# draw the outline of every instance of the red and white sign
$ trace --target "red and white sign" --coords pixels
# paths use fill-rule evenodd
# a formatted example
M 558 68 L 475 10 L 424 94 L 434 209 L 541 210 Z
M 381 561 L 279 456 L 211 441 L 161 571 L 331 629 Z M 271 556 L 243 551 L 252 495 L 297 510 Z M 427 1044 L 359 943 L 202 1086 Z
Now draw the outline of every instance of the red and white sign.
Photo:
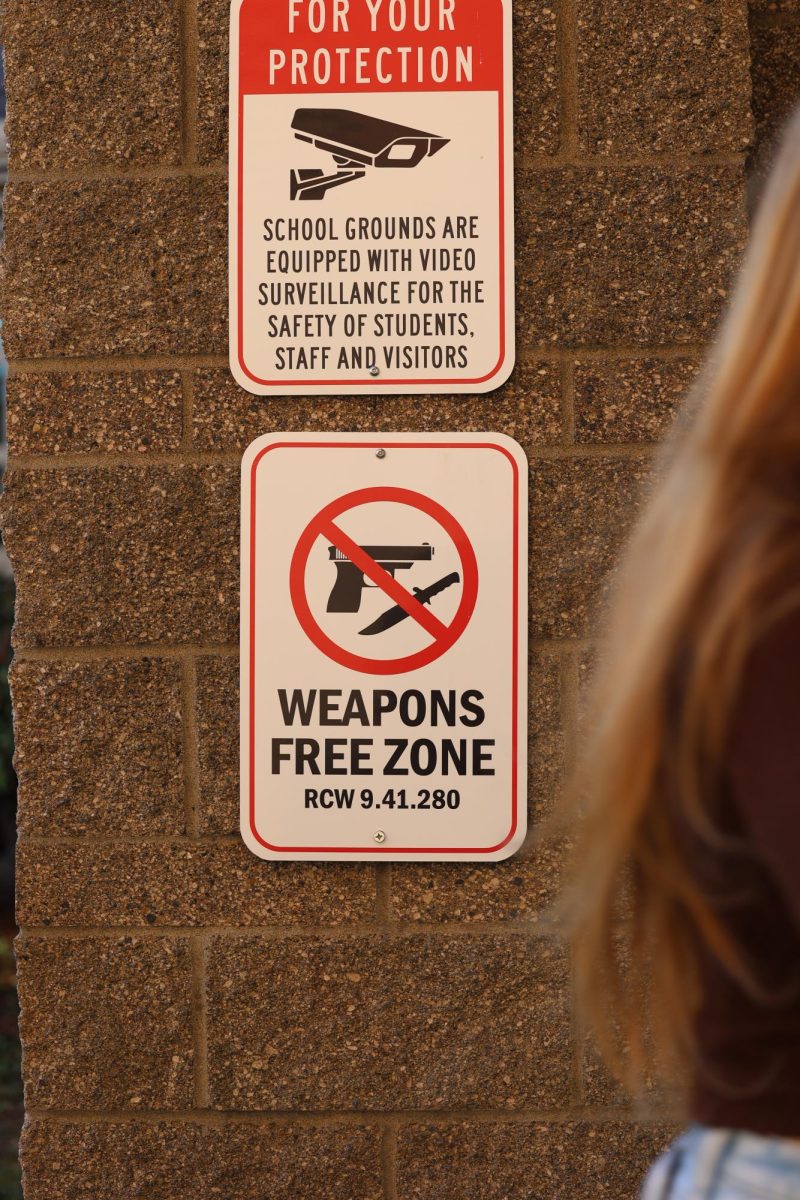
M 230 222 L 230 357 L 233 374 L 244 388 L 259 395 L 358 393 L 485 392 L 507 380 L 514 362 L 514 290 L 511 0 L 233 0 L 231 38 Z
M 513 854 L 523 842 L 526 828 L 527 534 L 527 462 L 516 442 L 497 434 L 271 434 L 254 441 L 244 456 L 242 480 L 241 767 L 241 828 L 247 845 L 262 858 L 341 860 L 500 860 Z

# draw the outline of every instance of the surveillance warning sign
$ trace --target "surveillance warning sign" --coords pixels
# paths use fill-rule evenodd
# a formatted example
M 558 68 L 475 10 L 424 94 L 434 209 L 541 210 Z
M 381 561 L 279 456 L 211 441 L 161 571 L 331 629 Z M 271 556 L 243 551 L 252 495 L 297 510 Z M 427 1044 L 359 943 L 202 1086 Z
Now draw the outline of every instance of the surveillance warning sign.
M 485 392 L 507 380 L 514 361 L 513 155 L 510 0 L 232 0 L 230 178 L 230 356 L 233 375 L 244 388 L 259 395 Z
M 252 443 L 244 456 L 242 476 L 241 765 L 241 829 L 246 844 L 263 859 L 501 861 L 519 849 L 526 832 L 527 540 L 527 464 L 520 446 L 501 434 L 269 434 Z

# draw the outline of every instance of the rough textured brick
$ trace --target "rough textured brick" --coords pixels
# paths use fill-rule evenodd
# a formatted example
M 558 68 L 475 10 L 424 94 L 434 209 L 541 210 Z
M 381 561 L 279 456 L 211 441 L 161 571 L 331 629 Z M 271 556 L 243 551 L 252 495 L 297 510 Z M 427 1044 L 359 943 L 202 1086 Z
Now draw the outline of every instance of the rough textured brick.
M 561 679 L 562 666 L 559 656 L 534 652 L 531 657 L 531 669 L 529 691 L 530 760 L 529 765 L 530 788 L 529 821 L 534 826 L 552 812 L 554 802 L 563 782 L 566 752 L 565 735 L 569 714 L 563 707 Z
M 237 833 L 239 828 L 239 661 L 238 657 L 202 657 L 197 660 L 197 712 L 200 801 L 200 829 L 202 833 Z
M 764 169 L 768 164 L 783 125 L 800 99 L 800 21 L 792 20 L 776 25 L 753 21 L 751 31 L 753 91 L 753 110 L 756 124 L 755 145 L 759 166 Z
M 562 794 L 568 771 L 568 731 L 572 715 L 562 693 L 562 657 L 534 653 L 530 686 L 529 827 L 527 839 L 517 859 L 527 863 L 527 885 L 531 890 L 529 900 L 532 910 L 547 920 L 552 919 L 551 905 L 558 895 L 562 882 L 566 845 L 561 837 L 557 837 L 551 823 Z
M 28 1121 L 23 1132 L 20 1151 L 27 1200 L 116 1200 L 123 1196 L 132 1200 L 186 1200 L 203 1194 L 197 1190 L 200 1159 L 197 1154 L 207 1145 L 201 1127 L 162 1123 L 153 1126 L 129 1122 L 117 1124 L 57 1123 L 39 1118 Z
M 579 133 L 582 146 L 588 151 L 605 153 L 682 151 L 703 152 L 745 150 L 751 131 L 748 27 L 746 5 L 740 0 L 706 0 L 701 4 L 675 4 L 673 0 L 617 0 L 612 6 L 602 0 L 578 0 L 578 57 Z
M 529 760 L 529 840 L 534 836 L 540 824 L 552 811 L 554 803 L 560 794 L 564 781 L 566 769 L 566 743 L 563 729 L 547 730 L 534 724 L 531 730 Z
M 518 325 L 522 343 L 611 346 L 628 343 L 656 345 L 700 341 L 712 334 L 728 296 L 731 280 L 747 236 L 742 173 L 735 167 L 610 168 L 604 169 L 574 168 L 518 173 Z
M 180 448 L 182 432 L 182 390 L 180 376 L 173 372 L 136 372 L 127 373 L 39 374 L 15 376 L 9 387 L 8 436 L 12 455 L 94 452 L 126 452 L 171 451 Z
M 375 908 L 374 871 L 367 865 L 262 863 L 237 839 L 229 845 L 180 843 L 139 846 L 64 846 L 57 843 L 31 843 L 20 841 L 17 862 L 18 919 L 22 925 L 85 926 L 318 925 L 332 925 L 373 919 Z
M 523 860 L 513 859 L 500 864 L 446 864 L 433 867 L 427 865 L 397 864 L 392 869 L 392 907 L 394 916 L 403 921 L 436 922 L 461 922 L 536 921 L 556 896 L 558 865 L 554 855 L 541 853 Z
M 6 0 L 4 16 L 4 43 L 10 95 L 9 130 L 14 168 L 72 168 L 90 164 L 138 165 L 181 161 L 179 16 L 177 6 L 158 0 L 53 0 Z
M 200 161 L 206 163 L 224 159 L 227 153 L 228 123 L 228 82 L 230 6 L 227 0 L 197 0 L 198 42 L 198 149 Z
M 555 5 L 535 5 L 524 4 L 514 6 L 514 66 L 515 88 L 515 146 L 517 153 L 554 153 L 559 147 L 559 113 L 557 39 L 557 21 Z
M 489 396 L 377 397 L 266 398 L 249 395 L 239 387 L 225 370 L 197 374 L 195 385 L 194 434 L 198 449 L 243 449 L 260 434 L 280 430 L 325 431 L 341 427 L 351 431 L 419 431 L 442 430 L 481 431 L 489 429 L 511 435 L 526 448 L 559 441 L 562 433 L 561 378 L 557 364 L 520 361 L 509 384 Z
M 229 642 L 236 638 L 238 598 L 238 532 L 239 482 L 236 467 L 178 466 L 153 468 L 121 467 L 111 469 L 11 472 L 5 498 L 5 540 L 15 566 L 18 591 L 16 635 L 18 645 L 138 643 Z
M 530 731 L 528 765 L 529 790 L 528 805 L 529 842 L 535 838 L 541 823 L 550 814 L 564 784 L 566 765 L 566 733 L 570 718 L 561 695 L 561 660 L 557 654 L 531 653 L 529 720 Z M 531 561 L 539 554 L 539 548 L 534 543 Z
M 22 1009 L 21 1032 L 25 1050 L 26 1105 L 38 1109 L 181 1109 L 192 1105 L 193 1091 L 190 966 L 188 944 L 182 940 L 93 938 L 82 940 L 31 937 L 18 942 L 19 995 Z
M 594 458 L 537 463 L 532 474 L 533 543 L 538 549 L 532 560 L 531 622 L 535 636 L 554 638 L 585 635 L 596 620 L 603 584 L 629 528 L 650 473 L 645 462 L 627 459 L 614 461 Z
M 6 272 L 3 337 L 9 358 L 150 353 L 227 353 L 226 260 L 226 204 L 224 180 L 185 178 L 172 180 L 114 180 L 80 183 L 19 183 L 10 185 L 6 194 Z
M 216 1108 L 292 1110 L 430 1108 L 489 1106 L 513 1109 L 533 1104 L 545 1107 L 566 1103 L 570 1084 L 564 1065 L 570 1054 L 565 957 L 555 945 L 523 938 L 464 935 L 424 937 L 260 940 L 239 938 L 215 938 L 209 958 L 209 1063 L 212 1103 Z
M 592 1042 L 588 1038 L 582 1066 L 582 1094 L 584 1103 L 589 1107 L 614 1107 L 628 1109 L 631 1102 L 625 1091 L 606 1066 Z
M 696 358 L 682 357 L 675 359 L 594 359 L 578 360 L 575 364 L 575 438 L 580 443 L 656 442 L 669 431 L 679 406 L 685 398 L 697 376 L 699 364 Z
M 541 1122 L 507 1125 L 501 1124 L 409 1126 L 399 1134 L 399 1200 L 586 1200 L 604 1197 L 615 1200 L 637 1200 L 640 1184 L 653 1158 L 664 1149 L 676 1131 L 662 1125 L 639 1127 L 620 1123 L 555 1125 Z
M 380 1131 L 352 1126 L 331 1128 L 292 1127 L 263 1124 L 228 1124 L 224 1128 L 164 1122 L 150 1125 L 123 1123 L 93 1125 L 74 1121 L 59 1124 L 39 1119 L 29 1122 L 23 1137 L 22 1154 L 28 1200 L 175 1200 L 295 1200 L 383 1200 L 380 1164 Z
M 13 693 L 16 723 L 16 766 L 20 782 L 19 828 L 23 834 L 70 835 L 92 834 L 147 835 L 182 832 L 185 826 L 181 752 L 182 744 L 181 675 L 179 663 L 153 660 L 71 663 L 18 661 L 13 668 Z

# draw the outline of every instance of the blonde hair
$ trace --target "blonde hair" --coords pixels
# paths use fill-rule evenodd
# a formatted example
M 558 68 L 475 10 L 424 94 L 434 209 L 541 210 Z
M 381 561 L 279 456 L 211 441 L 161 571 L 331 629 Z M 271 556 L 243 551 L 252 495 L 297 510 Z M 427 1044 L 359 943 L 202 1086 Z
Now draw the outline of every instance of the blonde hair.
M 578 842 L 566 900 L 580 1001 L 608 1061 L 633 1087 L 652 1071 L 680 1077 L 694 1057 L 693 1016 L 698 999 L 697 946 L 699 937 L 745 988 L 754 988 L 736 945 L 702 893 L 681 850 L 679 819 L 713 846 L 716 835 L 712 801 L 721 770 L 728 724 L 748 650 L 782 611 L 800 605 L 800 596 L 783 586 L 800 559 L 800 113 L 790 125 L 762 204 L 732 307 L 698 389 L 688 403 L 665 454 L 657 485 L 616 574 L 574 795 L 580 807 Z

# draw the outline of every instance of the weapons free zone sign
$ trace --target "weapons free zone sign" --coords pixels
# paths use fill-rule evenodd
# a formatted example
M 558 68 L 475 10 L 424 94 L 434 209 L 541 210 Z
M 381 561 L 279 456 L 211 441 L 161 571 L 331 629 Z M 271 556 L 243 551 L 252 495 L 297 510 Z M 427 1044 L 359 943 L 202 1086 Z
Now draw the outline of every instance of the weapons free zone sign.
M 240 385 L 257 394 L 488 392 L 508 379 L 514 359 L 513 139 L 512 135 L 511 0 L 233 0 L 231 40 L 230 221 L 230 362 Z
M 527 537 L 527 464 L 520 446 L 501 434 L 274 434 L 259 438 L 245 453 L 242 476 L 241 825 L 245 842 L 259 857 L 278 859 L 498 860 L 512 855 L 524 841 L 526 826 Z

